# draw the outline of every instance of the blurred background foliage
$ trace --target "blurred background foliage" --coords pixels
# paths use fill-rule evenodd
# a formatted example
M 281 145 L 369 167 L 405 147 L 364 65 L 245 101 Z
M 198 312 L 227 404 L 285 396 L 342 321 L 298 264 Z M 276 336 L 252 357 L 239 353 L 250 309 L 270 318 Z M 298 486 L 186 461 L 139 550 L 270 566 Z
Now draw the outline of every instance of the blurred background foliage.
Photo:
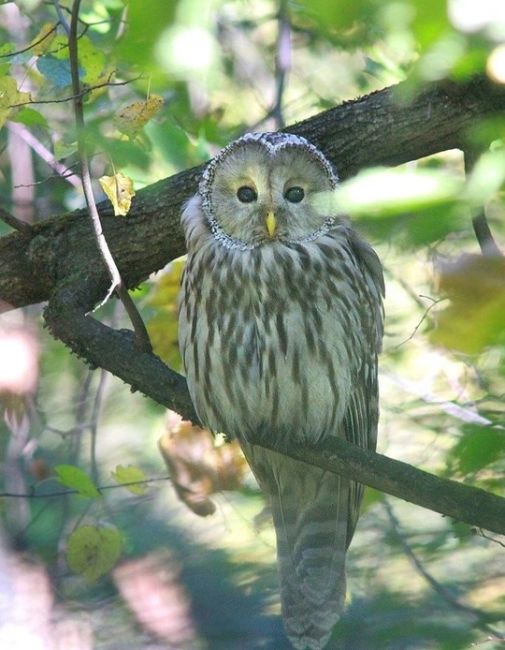
M 0 325 L 0 393 L 4 418 L 0 428 L 3 492 L 29 496 L 0 498 L 0 647 L 129 649 L 202 648 L 221 650 L 287 647 L 280 624 L 273 533 L 257 488 L 237 448 L 212 439 L 99 370 L 90 370 L 43 330 L 40 305 L 3 315 Z M 132 178 L 136 189 L 208 159 L 223 145 L 248 130 L 272 130 L 404 79 L 406 95 L 437 79 L 465 80 L 478 73 L 505 84 L 505 5 L 502 0 L 170 0 L 83 0 L 80 16 L 80 76 L 85 88 L 85 119 L 94 179 L 120 171 Z M 477 121 L 470 136 L 474 145 L 486 150 L 466 179 L 460 151 L 451 151 L 392 170 L 365 170 L 343 185 L 336 199 L 375 246 L 384 262 L 387 284 L 385 348 L 381 364 L 382 415 L 379 450 L 428 470 L 503 494 L 505 443 L 505 271 L 503 259 L 480 257 L 470 218 L 483 207 L 498 242 L 505 246 L 503 185 L 505 177 L 504 120 Z M 367 489 L 362 518 L 349 555 L 349 606 L 330 647 L 356 649 L 503 648 L 505 597 L 504 540 Z M 67 40 L 70 3 L 21 0 L 0 4 L 0 194 L 3 207 L 25 221 L 38 221 L 84 205 L 78 179 Z M 175 314 L 177 287 L 184 260 L 177 260 L 134 293 L 160 356 L 180 371 Z M 121 310 L 112 300 L 97 315 L 115 328 L 128 325 Z M 0 221 L 0 235 L 10 230 Z M 96 197 L 104 198 L 97 181 Z

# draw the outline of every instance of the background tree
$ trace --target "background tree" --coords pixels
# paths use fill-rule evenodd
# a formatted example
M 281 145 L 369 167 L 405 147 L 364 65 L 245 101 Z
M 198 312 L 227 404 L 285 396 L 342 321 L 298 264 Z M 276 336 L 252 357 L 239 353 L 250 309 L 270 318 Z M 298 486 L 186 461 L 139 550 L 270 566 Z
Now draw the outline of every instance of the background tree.
M 137 192 L 127 217 L 114 216 L 109 203 L 99 204 L 106 240 L 126 285 L 132 287 L 185 251 L 177 219 L 181 203 L 193 192 L 200 168 L 172 175 L 204 162 L 221 146 L 246 130 L 288 127 L 311 138 L 333 160 L 345 184 L 336 199 L 375 244 L 385 264 L 388 284 L 386 349 L 382 359 L 382 425 L 380 452 L 497 494 L 503 490 L 504 264 L 488 226 L 504 242 L 502 187 L 505 171 L 503 144 L 505 14 L 499 3 L 433 2 L 257 2 L 182 0 L 178 2 L 109 0 L 79 3 L 5 2 L 0 8 L 0 108 L 1 184 L 0 295 L 5 307 L 31 305 L 51 298 L 44 316 L 53 333 L 92 365 L 102 367 L 188 417 L 192 412 L 182 380 L 172 373 L 121 328 L 132 326 L 113 299 L 89 316 L 84 315 L 107 295 L 114 273 L 103 264 L 87 210 L 51 219 L 83 205 L 79 168 L 89 166 L 97 199 L 102 198 L 98 177 L 109 176 L 113 196 L 128 202 L 132 189 L 120 186 L 119 172 L 132 179 Z M 178 422 L 101 370 L 90 370 L 44 331 L 40 305 L 4 315 L 0 332 L 0 384 L 5 414 L 2 440 L 4 488 L 2 503 L 5 549 L 2 556 L 12 593 L 22 594 L 2 609 L 2 642 L 22 633 L 42 640 L 74 633 L 82 647 L 285 647 L 277 609 L 272 531 L 253 518 L 261 509 L 259 496 L 232 445 L 215 448 L 203 432 Z M 474 641 L 498 647 L 503 638 L 503 552 L 497 536 L 368 490 L 366 509 L 351 555 L 350 607 L 337 632 L 343 648 L 467 647 Z M 134 292 L 156 352 L 179 370 L 174 316 L 180 260 Z M 154 479 L 165 480 L 155 442 L 161 434 L 161 449 L 183 503 Z M 207 515 L 215 508 L 208 494 L 240 486 L 240 491 L 216 497 L 217 514 L 200 520 L 185 508 Z M 346 100 L 401 81 L 399 86 L 316 115 Z M 16 547 L 27 550 L 38 562 L 29 566 L 13 553 Z M 41 588 L 23 595 L 22 584 L 27 577 Z M 361 171 L 371 166 L 407 163 L 404 167 Z M 373 467 L 361 466 L 368 479 Z M 123 290 L 128 313 L 134 313 Z

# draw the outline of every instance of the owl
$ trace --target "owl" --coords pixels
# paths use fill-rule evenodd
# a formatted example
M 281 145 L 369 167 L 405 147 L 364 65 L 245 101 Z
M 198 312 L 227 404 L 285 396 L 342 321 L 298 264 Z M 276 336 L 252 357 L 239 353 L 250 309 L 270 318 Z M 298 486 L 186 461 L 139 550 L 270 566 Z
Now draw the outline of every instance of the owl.
M 182 215 L 188 254 L 179 301 L 179 341 L 189 388 L 199 418 L 210 430 L 236 437 L 270 505 L 277 538 L 277 554 L 283 622 L 288 637 L 296 650 L 324 648 L 343 609 L 346 589 L 345 558 L 358 518 L 363 486 L 347 479 L 259 446 L 263 442 L 314 446 L 331 437 L 341 437 L 364 448 L 375 449 L 378 414 L 377 357 L 382 342 L 384 283 L 381 264 L 375 252 L 332 207 L 338 177 L 326 157 L 304 138 L 286 133 L 250 133 L 229 144 L 207 165 L 196 195 L 188 201 Z

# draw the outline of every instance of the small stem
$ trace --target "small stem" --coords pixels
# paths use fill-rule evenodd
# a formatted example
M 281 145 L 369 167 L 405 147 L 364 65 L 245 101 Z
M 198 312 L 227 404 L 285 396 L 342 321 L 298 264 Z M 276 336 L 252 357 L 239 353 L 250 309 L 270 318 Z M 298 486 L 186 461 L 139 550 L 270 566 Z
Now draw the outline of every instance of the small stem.
M 68 24 L 67 18 L 63 12 L 63 11 L 58 0 L 53 0 L 53 3 L 55 7 L 56 12 L 58 16 L 60 24 L 62 25 L 67 35 L 70 35 L 70 28 Z
M 287 74 L 291 66 L 291 27 L 288 14 L 287 0 L 281 0 L 278 17 L 278 33 L 276 55 L 276 71 L 275 75 L 276 85 L 276 96 L 275 103 L 269 114 L 275 119 L 277 129 L 281 129 L 285 126 L 283 112 L 283 98 Z
M 104 301 L 115 291 L 123 303 L 132 323 L 135 333 L 137 347 L 140 351 L 151 352 L 152 348 L 147 331 L 134 303 L 122 281 L 120 274 L 104 235 L 100 218 L 94 197 L 84 132 L 85 125 L 84 121 L 83 100 L 79 77 L 78 45 L 77 30 L 79 11 L 81 0 L 73 0 L 69 37 L 69 55 L 71 67 L 72 87 L 74 98 L 74 109 L 76 124 L 78 149 L 81 166 L 81 177 L 84 194 L 99 250 L 111 280 L 111 286 Z
M 10 492 L 0 492 L 0 498 L 13 498 L 34 499 L 55 498 L 70 495 L 79 494 L 79 491 L 75 489 L 66 489 L 45 493 L 36 493 L 33 487 L 32 491 L 24 493 Z M 101 485 L 96 487 L 99 492 L 120 488 L 141 485 L 148 485 L 155 482 L 163 482 L 172 480 L 170 476 L 164 476 L 162 477 L 156 477 L 122 483 Z

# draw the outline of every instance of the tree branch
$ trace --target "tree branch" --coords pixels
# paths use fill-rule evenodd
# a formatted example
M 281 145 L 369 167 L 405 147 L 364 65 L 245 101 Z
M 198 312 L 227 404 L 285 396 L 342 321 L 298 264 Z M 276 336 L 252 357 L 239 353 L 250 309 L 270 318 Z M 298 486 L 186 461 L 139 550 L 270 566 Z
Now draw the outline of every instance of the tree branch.
M 175 410 L 188 419 L 197 421 L 184 378 L 168 368 L 156 356 L 135 349 L 133 334 L 126 330 L 114 331 L 87 315 L 107 291 L 109 281 L 104 266 L 99 263 L 92 229 L 81 211 L 33 226 L 31 233 L 14 233 L 0 239 L 0 305 L 17 307 L 50 299 L 44 315 L 53 334 L 91 365 L 105 368 L 159 403 Z M 369 165 L 394 165 L 452 148 L 465 148 L 468 131 L 477 119 L 505 111 L 505 89 L 495 87 L 481 77 L 466 84 L 439 83 L 421 92 L 409 102 L 401 100 L 402 86 L 387 89 L 335 108 L 288 128 L 287 131 L 305 136 L 320 148 L 336 166 L 342 179 Z M 361 449 L 342 440 L 333 440 L 322 449 L 295 448 L 275 450 L 299 460 L 316 465 L 465 522 L 499 533 L 505 533 L 505 499 L 466 485 L 440 478 L 395 460 Z M 184 241 L 179 221 L 182 204 L 195 192 L 202 168 L 194 168 L 148 187 L 138 193 L 127 218 L 119 220 L 112 216 L 110 206 L 104 203 L 99 206 L 104 232 L 125 283 L 130 287 L 135 286 L 153 272 L 184 252 Z M 267 439 L 255 442 L 273 448 Z
M 439 83 L 429 87 L 407 102 L 403 84 L 388 88 L 329 110 L 285 129 L 306 137 L 317 145 L 335 165 L 342 180 L 366 166 L 399 164 L 452 148 L 466 148 L 468 132 L 478 119 L 505 111 L 505 88 L 495 86 L 485 79 L 479 78 L 465 84 Z M 141 190 L 134 199 L 130 213 L 126 219 L 114 218 L 110 204 L 103 202 L 98 206 L 105 234 L 125 284 L 129 287 L 136 285 L 171 260 L 185 252 L 183 236 L 179 221 L 182 204 L 195 192 L 202 168 L 198 167 L 183 172 Z M 47 299 L 63 276 L 77 272 L 77 264 L 85 263 L 81 268 L 91 269 L 97 262 L 92 232 L 82 217 L 84 210 L 36 224 L 30 239 L 16 233 L 0 239 L 0 299 L 15 308 Z

